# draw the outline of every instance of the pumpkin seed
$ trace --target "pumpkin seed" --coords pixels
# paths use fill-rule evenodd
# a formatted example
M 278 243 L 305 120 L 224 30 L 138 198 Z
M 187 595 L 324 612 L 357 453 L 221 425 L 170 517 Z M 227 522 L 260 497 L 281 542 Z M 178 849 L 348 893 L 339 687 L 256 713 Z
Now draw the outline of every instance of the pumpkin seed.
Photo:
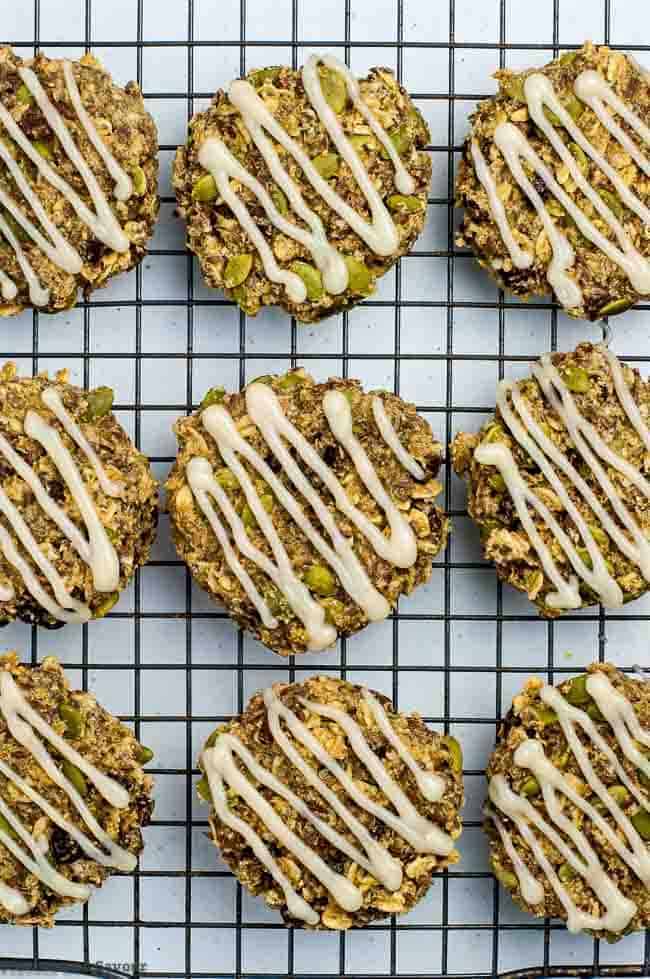
M 516 889 L 519 883 L 516 874 L 503 868 L 493 865 L 493 871 L 496 878 L 507 890 L 511 891 Z
M 572 866 L 568 863 L 564 863 L 558 870 L 558 876 L 561 882 L 566 883 L 575 878 L 577 873 Z
M 270 196 L 277 210 L 282 216 L 286 216 L 289 212 L 289 207 L 287 198 L 283 191 L 279 187 L 275 187 L 270 193 Z
M 93 421 L 110 413 L 114 398 L 114 392 L 112 388 L 105 386 L 100 386 L 87 393 L 87 405 L 84 417 L 84 421 Z
M 227 263 L 224 275 L 224 283 L 227 288 L 234 288 L 242 284 L 247 278 L 251 271 L 253 263 L 253 254 L 240 254 L 230 258 Z
M 576 123 L 583 113 L 585 107 L 584 103 L 577 98 L 572 92 L 563 104 L 565 109 Z
M 582 173 L 585 174 L 589 168 L 589 158 L 582 148 L 576 142 L 570 142 L 568 145 L 569 150 L 574 157 Z
M 224 400 L 225 394 L 225 389 L 220 386 L 216 386 L 209 389 L 204 396 L 199 407 L 202 410 L 212 405 L 219 404 Z
M 33 101 L 33 97 L 31 92 L 27 86 L 23 82 L 19 87 L 16 93 L 16 100 L 21 104 L 28 104 Z
M 13 839 L 18 839 L 18 835 L 7 819 L 0 813 L 0 830 Z
M 562 371 L 563 380 L 570 391 L 577 393 L 584 393 L 589 390 L 591 383 L 588 372 L 584 368 L 574 365 L 569 365 Z
M 525 76 L 518 74 L 513 74 L 499 79 L 500 91 L 517 102 L 526 103 L 526 99 L 524 87 L 525 83 Z
M 595 541 L 601 549 L 609 547 L 609 537 L 602 528 L 589 524 L 588 526 L 591 534 Z
M 324 294 L 324 290 L 321 275 L 318 269 L 311 265 L 302 261 L 294 261 L 291 266 L 291 270 L 300 277 L 305 285 L 307 293 L 307 298 L 311 301 L 318 301 Z
M 239 486 L 239 482 L 232 472 L 226 468 L 218 470 L 215 474 L 215 479 L 222 488 L 226 490 L 236 490 Z
M 205 747 L 214 747 L 219 736 L 219 730 L 215 729 L 210 735 L 206 741 Z
M 341 113 L 344 109 L 347 103 L 347 99 L 348 95 L 346 82 L 340 73 L 334 70 L 324 67 L 320 68 L 320 76 L 321 88 L 326 101 L 332 110 L 336 113 Z
M 546 118 L 553 126 L 557 127 L 561 127 L 562 125 L 561 119 L 547 106 L 543 106 L 543 112 Z
M 487 428 L 483 437 L 483 441 L 487 443 L 491 443 L 496 441 L 500 441 L 505 434 L 505 431 L 501 425 L 493 421 Z
M 603 722 L 606 720 L 595 702 L 593 702 L 586 708 L 586 712 L 593 722 Z
M 305 375 L 300 371 L 294 371 L 286 374 L 278 380 L 277 384 L 280 390 L 284 391 L 288 391 L 305 382 Z
M 328 179 L 334 176 L 338 173 L 340 162 L 340 158 L 338 154 L 330 152 L 325 152 L 312 159 L 312 164 L 316 170 L 323 179 Z
M 260 502 L 267 513 L 270 513 L 274 509 L 275 500 L 273 494 L 269 493 L 263 494 L 260 498 Z
M 543 706 L 534 709 L 536 720 L 544 727 L 549 726 L 558 722 L 557 714 L 550 708 Z
M 593 563 L 590 555 L 586 547 L 576 547 L 576 552 L 585 566 L 591 570 L 593 567 Z
M 257 521 L 253 512 L 247 502 L 242 509 L 241 518 L 243 523 L 245 527 L 249 529 L 257 525 Z
M 348 290 L 353 293 L 366 296 L 372 294 L 374 287 L 374 278 L 371 272 L 363 262 L 356 259 L 351 256 L 345 256 L 345 261 L 348 272 Z
M 265 83 L 274 81 L 279 76 L 281 69 L 280 67 L 270 67 L 251 72 L 248 78 L 249 81 L 254 87 L 259 88 Z
M 119 591 L 114 591 L 107 596 L 93 611 L 93 619 L 99 619 L 104 618 L 115 605 L 119 599 Z
M 62 763 L 62 769 L 63 773 L 69 781 L 81 796 L 86 796 L 88 791 L 87 783 L 83 774 L 78 767 L 65 758 Z
M 590 703 L 592 699 L 587 691 L 586 685 L 588 678 L 588 674 L 583 674 L 573 679 L 565 695 L 565 697 L 570 704 L 577 707 Z
M 650 813 L 645 810 L 641 809 L 636 814 L 631 817 L 632 824 L 643 840 L 650 840 Z
M 148 747 L 141 745 L 138 754 L 138 761 L 140 765 L 144 765 L 151 761 L 154 757 L 154 751 Z
M 616 785 L 610 786 L 607 791 L 613 799 L 618 805 L 622 805 L 630 798 L 630 794 L 626 787 L 617 783 Z
M 495 473 L 489 477 L 488 482 L 491 487 L 498 493 L 504 493 L 507 489 L 507 485 L 505 480 L 503 476 L 499 473 Z
M 204 775 L 197 783 L 196 788 L 197 793 L 205 802 L 211 802 L 212 800 L 208 778 Z
M 32 144 L 33 148 L 38 152 L 41 157 L 47 160 L 51 160 L 53 157 L 52 145 L 46 141 L 36 140 Z
M 304 575 L 304 581 L 311 591 L 324 597 L 330 596 L 336 591 L 337 585 L 337 580 L 333 573 L 324 565 L 312 565 Z
M 634 302 L 631 300 L 622 298 L 611 301 L 603 306 L 598 312 L 598 317 L 614 316 L 620 314 L 633 306 Z
M 411 145 L 411 135 L 407 124 L 403 124 L 389 134 L 390 138 L 395 150 L 399 156 L 403 156 L 409 149 Z M 384 146 L 382 145 L 380 152 L 386 159 L 390 157 Z
M 599 195 L 608 207 L 619 220 L 620 221 L 624 216 L 624 207 L 621 201 L 617 195 L 605 189 L 598 191 Z
M 326 602 L 322 603 L 325 608 L 326 621 L 336 626 L 341 623 L 345 610 L 344 604 L 339 600 L 332 598 L 328 598 Z
M 440 739 L 447 749 L 450 755 L 452 770 L 457 773 L 462 772 L 463 764 L 463 757 L 461 745 L 457 739 L 450 735 L 445 735 Z
M 357 154 L 361 154 L 362 151 L 368 150 L 377 146 L 377 140 L 372 134 L 353 134 L 348 137 L 349 142 L 357 153 Z
M 192 198 L 203 203 L 207 203 L 217 198 L 217 189 L 215 181 L 211 174 L 206 173 L 195 182 L 192 189 Z
M 147 187 L 147 180 L 145 172 L 141 167 L 137 166 L 133 170 L 131 175 L 132 177 L 134 191 L 137 196 L 142 196 L 145 194 Z
M 566 66 L 572 63 L 578 57 L 578 52 L 574 51 L 567 51 L 560 56 L 559 61 L 561 64 Z
M 423 203 L 417 196 L 407 196 L 399 194 L 389 195 L 386 201 L 388 208 L 392 211 L 401 211 L 416 212 L 423 210 Z
M 82 736 L 84 726 L 81 711 L 76 707 L 68 703 L 61 703 L 58 709 L 59 718 L 64 721 L 66 728 L 65 733 L 66 737 L 77 739 Z
M 538 780 L 533 776 L 529 776 L 524 782 L 521 787 L 521 793 L 527 797 L 534 797 L 540 794 L 541 789 Z

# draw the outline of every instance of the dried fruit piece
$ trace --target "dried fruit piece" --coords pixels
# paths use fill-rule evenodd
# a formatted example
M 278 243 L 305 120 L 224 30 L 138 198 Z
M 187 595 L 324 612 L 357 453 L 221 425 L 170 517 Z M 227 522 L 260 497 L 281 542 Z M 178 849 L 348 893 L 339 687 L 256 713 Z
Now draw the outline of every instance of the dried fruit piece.
M 311 301 L 316 301 L 323 297 L 324 291 L 321 274 L 318 269 L 313 266 L 301 261 L 294 261 L 291 266 L 291 270 L 302 279 L 307 291 L 307 298 Z
M 224 276 L 224 283 L 227 288 L 234 288 L 244 283 L 251 271 L 253 263 L 253 254 L 239 254 L 230 258 L 226 266 Z

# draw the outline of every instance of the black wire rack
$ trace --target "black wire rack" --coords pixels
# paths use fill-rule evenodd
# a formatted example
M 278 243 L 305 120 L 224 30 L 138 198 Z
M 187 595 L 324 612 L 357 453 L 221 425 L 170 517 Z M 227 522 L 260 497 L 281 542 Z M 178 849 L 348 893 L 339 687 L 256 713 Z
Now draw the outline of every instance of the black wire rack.
M 429 976 L 505 977 L 650 975 L 649 936 L 626 939 L 615 951 L 591 939 L 570 938 L 558 923 L 523 918 L 489 874 L 480 823 L 484 766 L 497 720 L 526 675 L 534 671 L 552 679 L 604 655 L 610 635 L 647 634 L 650 604 L 641 602 L 621 615 L 584 614 L 545 624 L 495 582 L 493 572 L 480 561 L 457 487 L 446 469 L 446 505 L 456 525 L 448 551 L 436 562 L 431 587 L 418 602 L 408 601 L 368 641 L 358 637 L 315 659 L 280 661 L 234 632 L 223 614 L 206 604 L 171 551 L 164 518 L 153 560 L 137 577 L 131 593 L 103 622 L 50 635 L 17 625 L 2 636 L 34 660 L 55 651 L 84 688 L 89 686 L 155 750 L 158 805 L 140 867 L 133 875 L 115 878 L 89 904 L 62 917 L 53 931 L 0 928 L 0 968 L 175 979 L 182 977 L 348 977 Z M 435 178 L 428 222 L 444 235 L 414 250 L 362 308 L 309 330 L 272 315 L 262 332 L 221 296 L 204 291 L 176 230 L 177 247 L 155 247 L 122 291 L 106 291 L 54 320 L 36 313 L 1 324 L 0 355 L 34 372 L 68 363 L 80 384 L 112 383 L 120 393 L 116 411 L 162 477 L 172 461 L 172 443 L 148 435 L 150 427 L 168 430 L 173 417 L 197 407 L 213 371 L 241 384 L 270 366 L 304 365 L 323 374 L 370 377 L 388 369 L 394 390 L 409 398 L 409 371 L 423 366 L 431 387 L 413 399 L 446 443 L 462 424 L 476 428 L 491 407 L 472 398 L 472 376 L 487 364 L 497 380 L 546 348 L 600 337 L 600 331 L 569 323 L 550 302 L 523 308 L 490 288 L 477 270 L 474 291 L 458 288 L 472 260 L 454 247 L 453 170 L 472 103 L 490 93 L 489 74 L 497 66 L 540 63 L 578 42 L 563 43 L 564 14 L 575 6 L 567 0 L 539 0 L 535 7 L 548 7 L 546 32 L 525 40 L 509 40 L 509 16 L 527 6 L 519 0 L 474 0 L 476 24 L 469 41 L 458 35 L 459 10 L 467 23 L 468 0 L 324 0 L 317 8 L 336 10 L 339 27 L 328 36 L 303 36 L 303 19 L 314 20 L 314 0 L 286 0 L 287 32 L 261 39 L 256 32 L 257 0 L 117 0 L 113 34 L 108 26 L 112 0 L 66 0 L 76 30 L 62 39 L 52 27 L 52 0 L 1 0 L 0 30 L 22 55 L 42 49 L 75 57 L 92 49 L 108 64 L 125 54 L 155 117 L 163 104 L 185 120 L 213 94 L 199 86 L 198 58 L 235 63 L 232 74 L 286 59 L 299 68 L 308 50 L 334 50 L 351 65 L 389 62 L 424 112 L 444 119 L 431 146 Z M 432 896 L 416 914 L 351 933 L 318 935 L 285 929 L 247 898 L 204 843 L 205 813 L 194 803 L 197 746 L 214 724 L 241 710 L 253 690 L 273 679 L 327 670 L 379 686 L 406 710 L 417 707 L 434 726 L 455 732 L 470 748 L 465 776 L 468 793 L 461 862 L 435 882 Z M 611 42 L 613 17 L 635 0 L 588 0 L 593 41 Z M 170 55 L 186 81 L 165 91 L 148 90 L 147 59 Z M 415 52 L 436 67 L 437 92 L 411 84 L 406 65 Z M 470 597 L 465 608 L 456 601 L 461 575 L 482 582 L 492 581 L 489 607 Z M 164 403 L 149 396 L 151 380 L 174 374 L 185 395 Z M 167 176 L 174 143 L 162 137 L 162 215 L 171 219 L 173 204 Z M 478 56 L 486 66 L 479 92 L 463 91 L 460 66 Z M 173 294 L 157 294 L 146 286 L 151 262 L 171 271 Z M 491 331 L 492 342 L 473 351 L 462 339 L 469 317 Z M 408 263 L 419 263 L 433 287 L 414 297 L 407 281 Z M 173 9 L 181 25 L 172 39 L 156 33 L 161 8 Z M 150 338 L 150 324 L 173 315 L 174 344 Z M 371 38 L 359 35 L 358 22 L 375 22 L 380 6 L 392 25 Z M 531 350 L 512 343 L 514 314 L 534 331 Z M 376 320 L 390 340 L 388 352 L 378 349 L 365 328 Z M 231 25 L 229 35 L 200 26 L 210 10 Z M 415 8 L 438 27 L 432 36 L 413 29 Z M 582 645 L 579 664 L 560 652 L 569 634 Z M 616 36 L 616 45 L 643 57 L 650 46 Z M 475 712 L 472 690 L 485 687 L 490 705 Z M 151 684 L 155 684 L 169 710 L 151 709 Z M 469 660 L 456 656 L 460 636 L 477 651 Z M 627 360 L 650 361 L 650 349 L 624 350 Z M 230 691 L 212 711 L 205 692 Z M 648 306 L 626 315 L 639 331 Z M 130 18 L 134 30 L 125 38 L 120 16 Z M 640 7 L 638 17 L 650 29 L 650 16 Z M 481 26 L 487 10 L 493 27 Z

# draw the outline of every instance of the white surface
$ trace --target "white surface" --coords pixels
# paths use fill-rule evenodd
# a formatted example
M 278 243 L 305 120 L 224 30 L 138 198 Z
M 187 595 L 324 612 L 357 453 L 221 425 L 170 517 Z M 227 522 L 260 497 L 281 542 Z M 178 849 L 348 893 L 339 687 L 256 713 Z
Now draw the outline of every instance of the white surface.
M 392 664 L 398 666 L 399 707 L 418 710 L 439 726 L 446 716 L 465 747 L 468 826 L 461 840 L 462 862 L 447 878 L 435 880 L 428 897 L 393 933 L 388 923 L 346 935 L 287 933 L 260 902 L 241 895 L 242 931 L 236 936 L 236 887 L 205 840 L 204 810 L 189 792 L 185 766 L 218 718 L 239 710 L 238 666 L 245 700 L 259 687 L 289 675 L 288 666 L 251 640 L 238 645 L 237 633 L 193 586 L 175 561 L 164 516 L 153 558 L 166 564 L 145 569 L 112 616 L 87 628 L 87 682 L 108 708 L 130 719 L 139 711 L 141 738 L 156 751 L 157 808 L 142 861 L 137 908 L 132 878 L 115 878 L 87 905 L 90 962 L 133 963 L 133 914 L 140 915 L 139 956 L 142 966 L 165 974 L 191 969 L 214 975 L 236 971 L 286 974 L 292 960 L 295 973 L 363 974 L 441 973 L 445 923 L 449 924 L 446 965 L 452 975 L 531 967 L 544 962 L 544 929 L 500 895 L 497 955 L 491 934 L 494 882 L 487 872 L 485 843 L 478 822 L 484 794 L 483 768 L 494 739 L 494 723 L 528 672 L 579 668 L 599 655 L 599 620 L 592 614 L 573 615 L 551 626 L 538 621 L 526 599 L 498 586 L 493 571 L 481 563 L 476 533 L 466 517 L 457 515 L 444 569 L 440 559 L 429 584 L 399 606 L 405 619 L 377 624 L 345 645 L 348 678 L 392 693 Z M 552 345 L 570 348 L 582 339 L 600 339 L 600 329 L 553 314 L 543 303 L 519 304 L 508 300 L 499 314 L 497 289 L 469 258 L 457 257 L 449 280 L 449 133 L 460 147 L 475 100 L 496 90 L 490 75 L 499 63 L 500 0 L 455 0 L 455 51 L 416 44 L 449 42 L 449 5 L 428 0 L 404 0 L 402 68 L 404 83 L 415 93 L 432 129 L 433 175 L 429 223 L 413 255 L 383 280 L 375 300 L 351 312 L 346 332 L 341 317 L 298 329 L 281 313 L 264 313 L 240 330 L 239 315 L 202 286 L 194 268 L 193 297 L 201 302 L 187 317 L 187 258 L 166 252 L 183 248 L 183 225 L 174 218 L 168 172 L 174 146 L 184 135 L 189 106 L 185 94 L 192 69 L 196 109 L 240 71 L 240 0 L 194 0 L 193 59 L 185 45 L 142 49 L 142 81 L 148 105 L 160 126 L 163 206 L 152 253 L 142 265 L 141 356 L 137 359 L 137 313 L 135 272 L 97 294 L 86 318 L 82 309 L 34 321 L 30 313 L 0 324 L 0 347 L 29 372 L 38 335 L 38 370 L 71 365 L 73 381 L 84 382 L 83 342 L 87 327 L 88 383 L 114 386 L 122 420 L 132 434 L 140 426 L 140 444 L 164 479 L 175 449 L 171 422 L 212 385 L 238 386 L 240 341 L 246 347 L 245 378 L 287 368 L 291 349 L 318 379 L 341 372 L 344 342 L 349 353 L 348 372 L 371 386 L 394 387 L 418 404 L 441 437 L 478 426 L 494 401 L 501 322 L 505 373 L 526 374 L 528 359 Z M 376 42 L 379 46 L 351 48 L 350 64 L 359 73 L 372 64 L 398 65 L 396 0 L 351 0 L 350 37 L 354 43 Z M 92 47 L 122 83 L 137 75 L 136 46 L 110 47 L 108 42 L 136 40 L 137 0 L 92 0 Z M 505 5 L 505 40 L 525 47 L 505 51 L 505 64 L 521 66 L 546 62 L 553 39 L 553 0 L 510 0 Z M 245 68 L 291 61 L 291 0 L 246 0 L 246 38 L 264 43 L 245 49 Z M 345 36 L 345 0 L 297 0 L 298 61 Z M 604 620 L 605 654 L 622 665 L 648 661 L 647 598 Z M 40 0 L 40 37 L 68 45 L 46 53 L 82 53 L 85 0 Z M 604 0 L 559 1 L 559 45 L 604 39 Z M 144 40 L 185 42 L 188 36 L 187 0 L 142 0 Z M 614 0 L 609 4 L 611 41 L 631 47 L 650 36 L 650 7 L 635 0 Z M 83 959 L 83 911 L 63 915 L 64 926 L 39 933 L 39 954 L 45 958 Z M 83 629 L 68 625 L 63 631 L 38 634 L 37 654 L 57 653 L 81 684 L 85 648 Z M 648 311 L 637 309 L 614 322 L 614 350 L 629 359 L 650 355 Z M 552 930 L 549 945 L 550 964 L 585 965 L 593 960 L 593 941 Z M 32 1 L 4 2 L 1 31 L 8 40 L 29 41 L 34 33 Z M 600 949 L 602 964 L 639 963 L 643 958 L 643 935 Z M 1 954 L 32 957 L 32 930 L 0 928 Z M 342 651 L 301 658 L 294 676 L 340 667 Z M 31 629 L 20 624 L 0 632 L 2 645 L 30 654 Z M 198 873 L 191 880 L 191 930 L 185 932 L 186 868 Z M 449 506 L 464 509 L 464 487 L 451 476 Z M 184 821 L 189 797 L 194 821 L 189 848 Z M 394 303 L 399 288 L 405 305 L 396 331 Z M 134 666 L 139 647 L 140 679 L 115 665 Z M 132 407 L 138 389 L 143 407 L 137 419 Z M 163 614 L 195 612 L 191 622 Z M 500 640 L 503 675 L 494 673 Z M 193 668 L 185 681 L 189 639 Z M 447 697 L 441 667 L 450 665 Z M 459 98 L 449 103 L 450 77 Z M 188 371 L 188 340 L 195 354 Z M 440 617 L 452 613 L 447 630 Z M 129 617 L 138 604 L 142 617 Z

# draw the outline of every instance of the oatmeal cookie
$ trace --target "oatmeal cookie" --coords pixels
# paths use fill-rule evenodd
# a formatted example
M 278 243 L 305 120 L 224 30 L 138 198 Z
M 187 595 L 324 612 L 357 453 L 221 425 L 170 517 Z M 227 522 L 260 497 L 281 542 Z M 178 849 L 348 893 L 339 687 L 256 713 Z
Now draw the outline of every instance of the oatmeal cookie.
M 173 182 L 181 215 L 186 219 L 188 248 L 197 255 L 206 285 L 224 290 L 248 315 L 256 315 L 263 306 L 281 306 L 302 322 L 313 322 L 351 307 L 373 292 L 378 279 L 413 246 L 424 225 L 432 163 L 424 148 L 429 141 L 428 126 L 390 70 L 375 67 L 359 82 L 337 58 L 313 56 L 301 72 L 282 66 L 257 70 L 217 92 L 210 107 L 191 119 L 187 143 L 178 149 L 173 170 Z
M 496 96 L 480 103 L 472 118 L 456 183 L 456 202 L 465 211 L 456 243 L 470 248 L 502 288 L 523 299 L 552 292 L 571 316 L 592 320 L 620 313 L 650 293 L 650 147 L 647 134 L 650 123 L 650 82 L 635 60 L 621 52 L 587 43 L 581 49 L 563 54 L 544 67 L 517 73 L 503 68 L 495 74 L 500 87 Z
M 198 762 L 204 774 L 197 787 L 199 796 L 210 803 L 211 838 L 226 863 L 245 887 L 281 913 L 286 924 L 314 929 L 340 929 L 362 926 L 393 913 L 408 913 L 425 895 L 435 874 L 460 860 L 454 845 L 461 833 L 460 810 L 463 804 L 462 753 L 457 739 L 430 731 L 417 714 L 397 713 L 387 697 L 340 679 L 321 676 L 290 684 L 277 684 L 253 697 L 242 715 L 217 729 L 208 739 Z
M 528 680 L 499 729 L 496 747 L 487 767 L 489 801 L 485 811 L 492 871 L 522 910 L 539 917 L 563 918 L 571 932 L 586 931 L 610 941 L 650 925 L 650 894 L 648 887 L 650 860 L 650 692 L 647 675 L 626 676 L 609 664 L 592 664 L 586 672 L 553 688 L 539 679 Z
M 573 352 L 544 355 L 533 368 L 533 376 L 518 382 L 502 381 L 498 388 L 496 414 L 477 434 L 458 433 L 451 447 L 454 470 L 468 482 L 468 511 L 480 530 L 484 556 L 495 564 L 498 576 L 529 596 L 544 617 L 555 617 L 564 611 L 601 603 L 607 608 L 618 608 L 648 591 L 650 578 L 650 384 L 604 346 L 582 343 Z
M 147 459 L 136 449 L 111 412 L 113 393 L 107 386 L 87 391 L 67 383 L 67 371 L 60 371 L 52 381 L 46 374 L 22 378 L 16 375 L 15 365 L 8 363 L 0 371 L 0 625 L 17 619 L 50 628 L 102 617 L 111 609 L 139 566 L 146 562 L 157 524 L 157 487 Z
M 87 900 L 93 887 L 100 887 L 114 870 L 133 871 L 143 844 L 141 828 L 149 822 L 153 808 L 152 794 L 153 780 L 141 768 L 154 757 L 150 750 L 140 744 L 129 729 L 99 705 L 91 693 L 71 690 L 60 663 L 50 655 L 37 666 L 22 665 L 13 651 L 0 657 L 0 922 L 53 927 L 55 915 L 62 908 Z
M 277 653 L 284 655 L 332 646 L 338 636 L 349 636 L 373 621 L 385 618 L 400 598 L 430 578 L 433 558 L 445 544 L 449 522 L 434 502 L 443 487 L 436 479 L 443 453 L 428 424 L 416 414 L 414 406 L 387 392 L 365 394 L 358 381 L 337 379 L 318 384 L 300 368 L 283 376 L 261 376 L 236 395 L 215 388 L 208 392 L 198 413 L 176 422 L 179 454 L 166 486 L 174 543 L 199 585 L 226 608 L 236 622 Z
M 135 81 L 120 89 L 93 55 L 86 54 L 77 62 L 49 58 L 42 54 L 24 61 L 8 47 L 0 49 L 0 158 L 0 316 L 10 316 L 32 306 L 50 314 L 74 306 L 80 287 L 86 298 L 109 279 L 136 266 L 143 259 L 158 213 L 158 145 L 156 128 Z

